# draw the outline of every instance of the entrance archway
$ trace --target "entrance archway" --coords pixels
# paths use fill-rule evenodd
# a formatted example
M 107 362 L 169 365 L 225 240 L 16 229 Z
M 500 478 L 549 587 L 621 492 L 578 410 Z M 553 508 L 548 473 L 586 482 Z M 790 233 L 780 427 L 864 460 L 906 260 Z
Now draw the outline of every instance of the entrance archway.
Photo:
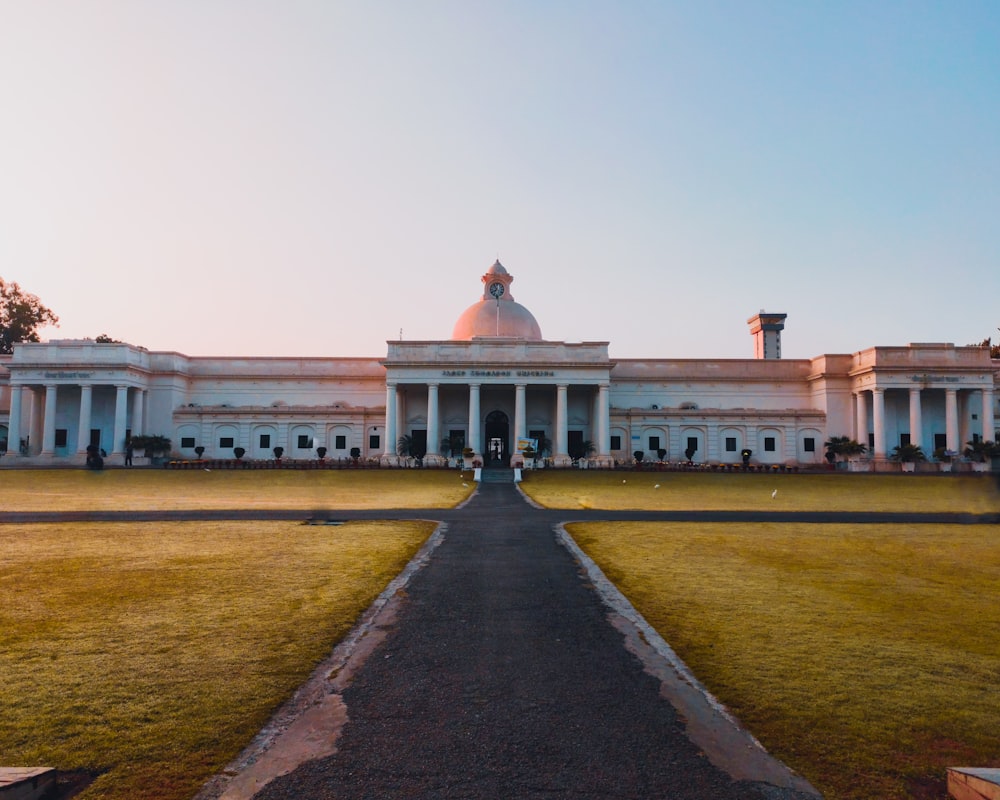
M 487 415 L 485 423 L 485 437 L 484 458 L 486 466 L 500 466 L 509 464 L 509 420 L 507 415 L 499 410 L 494 410 Z

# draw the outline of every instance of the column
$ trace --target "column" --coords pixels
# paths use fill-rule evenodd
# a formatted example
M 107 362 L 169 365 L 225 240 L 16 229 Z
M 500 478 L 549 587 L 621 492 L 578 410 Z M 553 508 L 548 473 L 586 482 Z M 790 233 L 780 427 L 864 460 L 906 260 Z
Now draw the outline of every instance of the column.
M 982 395 L 982 435 L 984 440 L 989 441 L 995 441 L 994 414 L 993 408 L 994 400 L 994 393 L 992 389 L 988 388 L 984 388 Z
M 145 392 L 140 389 L 133 389 L 132 419 L 131 432 L 133 436 L 144 435 L 143 424 L 143 403 Z M 238 447 L 241 442 L 237 442 Z
M 597 439 L 595 443 L 598 456 L 610 456 L 610 418 L 609 395 L 609 385 L 601 383 L 598 387 L 597 410 Z
M 53 455 L 55 447 L 55 432 L 56 416 L 57 394 L 58 389 L 56 385 L 50 384 L 45 386 L 45 405 L 41 455 Z
M 39 448 L 39 444 L 42 440 L 43 396 L 41 392 L 29 387 L 30 399 L 29 426 L 27 440 L 28 438 L 28 449 L 27 454 L 31 455 L 38 452 Z
M 124 442 L 127 424 L 127 411 L 128 387 L 120 384 L 116 389 L 114 432 L 111 444 L 111 454 L 124 454 Z
M 471 448 L 476 456 L 481 455 L 480 422 L 480 384 L 469 384 L 469 407 L 468 438 L 467 447 Z
M 393 452 L 397 452 L 398 444 L 398 438 L 407 433 L 406 420 L 405 390 L 401 392 L 397 387 L 396 398 L 395 414 L 397 422 L 397 436 L 392 445 Z
M 958 452 L 960 448 L 958 433 L 957 389 L 945 389 L 946 450 Z
M 90 432 L 92 408 L 92 386 L 88 384 L 81 385 L 81 396 L 79 416 L 77 444 L 77 452 L 85 454 L 90 443 Z
M 20 455 L 20 446 L 22 395 L 22 387 L 14 383 L 11 387 L 10 410 L 8 426 L 8 455 Z
M 556 409 L 556 424 L 554 450 L 554 457 L 568 459 L 568 419 L 567 410 L 568 384 L 558 384 L 557 388 Z
M 440 447 L 439 416 L 439 385 L 435 383 L 428 384 L 427 415 L 427 455 L 438 455 Z
M 877 459 L 884 459 L 886 455 L 885 430 L 885 406 L 884 389 L 876 389 L 873 390 L 873 417 L 874 439 L 873 456 Z
M 915 446 L 922 446 L 922 421 L 921 390 L 918 388 L 910 388 L 909 393 L 909 415 L 910 437 L 911 444 Z
M 397 392 L 395 383 L 387 383 L 386 390 L 386 412 L 384 432 L 385 434 L 385 440 L 383 450 L 384 455 L 389 456 L 396 456 L 396 447 L 395 442 L 397 437 L 396 398 Z
M 526 424 L 526 384 L 516 384 L 515 387 L 514 444 L 515 453 L 517 446 L 517 442 L 527 437 Z
M 856 402 L 856 441 L 865 446 L 867 452 L 868 444 L 868 420 L 866 392 L 860 391 L 855 394 Z

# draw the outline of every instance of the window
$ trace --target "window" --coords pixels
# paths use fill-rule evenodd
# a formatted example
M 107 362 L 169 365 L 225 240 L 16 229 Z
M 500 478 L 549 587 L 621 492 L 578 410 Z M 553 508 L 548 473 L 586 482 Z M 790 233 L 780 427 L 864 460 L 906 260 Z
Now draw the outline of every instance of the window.
M 764 448 L 765 452 L 774 452 L 776 449 L 776 437 L 764 437 Z
M 90 445 L 96 447 L 100 446 L 101 433 L 100 429 L 90 429 Z
M 610 438 L 610 449 L 613 451 L 621 450 L 621 435 L 612 435 Z
M 298 435 L 297 440 L 297 447 L 300 449 L 311 449 L 313 442 L 312 437 L 308 435 Z
M 693 452 L 697 452 L 698 448 L 698 441 L 697 437 L 687 437 L 687 449 Z
M 335 435 L 335 445 L 334 449 L 339 450 L 346 450 L 346 435 Z
M 68 431 L 67 429 L 58 429 L 58 427 L 55 431 L 55 441 L 54 443 L 56 447 L 64 447 L 67 445 Z
M 911 435 L 908 433 L 901 433 L 899 438 L 899 442 L 900 446 L 905 446 L 911 444 Z
M 737 448 L 737 441 L 736 437 L 726 437 L 725 442 L 725 448 L 726 452 L 736 452 Z
M 267 449 L 271 447 L 271 438 L 270 434 L 260 434 L 259 439 L 259 447 L 263 449 Z
M 219 448 L 230 448 L 234 447 L 234 437 L 221 437 L 219 440 Z
M 370 434 L 368 444 L 369 450 L 373 450 L 376 451 L 380 449 L 380 436 L 377 434 Z
M 803 448 L 805 452 L 815 452 L 815 438 L 811 437 L 805 437 L 803 440 Z
M 183 449 L 191 449 L 195 447 L 195 437 L 182 437 L 180 447 Z
M 648 450 L 653 451 L 658 451 L 660 448 L 660 436 L 650 436 L 648 442 Z
M 934 450 L 943 449 L 947 448 L 947 434 L 937 433 L 934 436 Z

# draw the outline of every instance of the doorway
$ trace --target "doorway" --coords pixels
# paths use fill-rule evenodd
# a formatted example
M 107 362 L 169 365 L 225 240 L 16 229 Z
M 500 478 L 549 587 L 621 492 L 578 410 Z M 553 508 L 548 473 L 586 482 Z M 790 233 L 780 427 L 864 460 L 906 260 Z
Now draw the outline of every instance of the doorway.
M 504 412 L 496 410 L 487 415 L 485 423 L 485 445 L 484 458 L 486 466 L 507 466 L 509 462 L 509 418 Z

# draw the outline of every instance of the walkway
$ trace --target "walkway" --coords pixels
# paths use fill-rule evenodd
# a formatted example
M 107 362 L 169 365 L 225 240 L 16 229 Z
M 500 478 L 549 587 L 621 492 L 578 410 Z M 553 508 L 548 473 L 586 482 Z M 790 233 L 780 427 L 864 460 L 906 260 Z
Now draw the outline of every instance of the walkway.
M 331 681 L 321 674 L 319 694 L 303 702 L 302 717 L 258 759 L 254 753 L 232 781 L 216 785 L 199 796 L 275 800 L 378 798 L 673 798 L 677 800 L 774 800 L 819 797 L 810 785 L 779 765 L 674 671 L 635 628 L 603 603 L 594 585 L 553 532 L 553 513 L 532 508 L 512 484 L 483 483 L 465 507 L 448 512 L 441 543 L 383 612 Z

